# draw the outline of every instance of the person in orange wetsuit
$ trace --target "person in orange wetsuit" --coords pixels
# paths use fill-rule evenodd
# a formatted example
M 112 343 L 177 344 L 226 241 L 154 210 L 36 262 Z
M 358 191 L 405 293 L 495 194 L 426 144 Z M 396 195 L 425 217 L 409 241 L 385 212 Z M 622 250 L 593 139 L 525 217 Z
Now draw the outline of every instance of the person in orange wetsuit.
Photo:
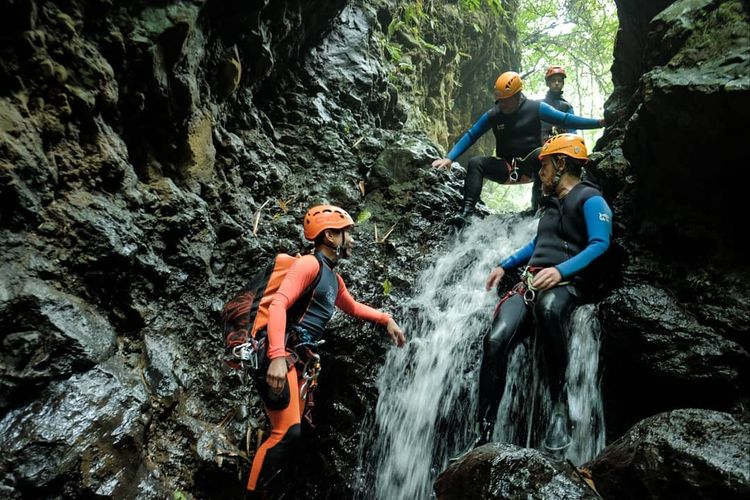
M 315 254 L 302 256 L 293 264 L 284 278 L 269 307 L 267 333 L 268 346 L 267 355 L 269 361 L 264 375 L 256 376 L 256 384 L 264 403 L 272 428 L 271 434 L 258 449 L 253 461 L 247 485 L 248 498 L 275 498 L 288 483 L 285 474 L 301 438 L 301 421 L 306 405 L 305 398 L 308 387 L 313 383 L 302 367 L 314 352 L 323 335 L 326 325 L 333 315 L 335 306 L 351 316 L 384 325 L 390 338 L 400 348 L 406 343 L 403 331 L 390 315 L 358 302 L 350 295 L 341 277 L 334 269 L 339 259 L 351 257 L 354 241 L 350 233 L 354 223 L 348 212 L 338 207 L 322 205 L 311 208 L 305 215 L 303 223 L 305 239 L 315 242 Z M 287 310 L 314 285 L 308 307 L 298 321 L 292 325 L 287 325 Z

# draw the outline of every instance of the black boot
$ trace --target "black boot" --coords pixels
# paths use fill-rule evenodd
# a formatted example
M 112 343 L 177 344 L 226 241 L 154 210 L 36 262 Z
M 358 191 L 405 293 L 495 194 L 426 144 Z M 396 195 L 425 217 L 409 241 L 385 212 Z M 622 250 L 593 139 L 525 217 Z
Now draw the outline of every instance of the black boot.
M 554 455 L 563 456 L 566 449 L 572 444 L 571 431 L 567 405 L 562 402 L 557 402 L 551 414 L 543 445 L 545 449 L 549 451 Z
M 463 206 L 461 210 L 457 216 L 452 220 L 455 226 L 460 229 L 464 227 L 468 224 L 470 218 L 474 213 L 474 209 L 476 202 L 469 200 L 464 200 Z

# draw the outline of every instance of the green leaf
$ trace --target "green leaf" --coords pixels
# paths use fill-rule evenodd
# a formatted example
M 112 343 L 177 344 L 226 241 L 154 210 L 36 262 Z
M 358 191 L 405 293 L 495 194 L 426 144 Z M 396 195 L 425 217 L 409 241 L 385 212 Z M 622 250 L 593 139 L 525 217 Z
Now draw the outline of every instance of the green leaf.
M 358 224 L 365 222 L 371 218 L 372 214 L 371 212 L 367 210 L 363 210 L 357 215 L 356 222 Z
M 386 278 L 383 282 L 382 284 L 383 288 L 383 294 L 387 296 L 391 293 L 392 289 L 392 284 L 388 278 Z

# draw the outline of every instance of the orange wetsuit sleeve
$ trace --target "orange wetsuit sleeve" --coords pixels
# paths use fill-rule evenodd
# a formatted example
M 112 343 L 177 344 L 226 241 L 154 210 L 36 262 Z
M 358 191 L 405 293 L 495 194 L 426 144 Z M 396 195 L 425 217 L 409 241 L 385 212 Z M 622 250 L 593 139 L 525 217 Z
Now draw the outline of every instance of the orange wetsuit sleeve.
M 313 283 L 320 269 L 320 264 L 314 255 L 305 255 L 293 263 L 283 280 L 270 305 L 268 311 L 269 316 L 267 329 L 268 335 L 268 357 L 272 359 L 285 356 L 286 311 L 292 306 L 309 285 Z
M 388 323 L 391 318 L 390 314 L 382 312 L 364 304 L 355 301 L 348 291 L 340 275 L 337 274 L 339 288 L 335 303 L 337 307 L 346 313 L 357 318 L 377 323 L 384 326 Z

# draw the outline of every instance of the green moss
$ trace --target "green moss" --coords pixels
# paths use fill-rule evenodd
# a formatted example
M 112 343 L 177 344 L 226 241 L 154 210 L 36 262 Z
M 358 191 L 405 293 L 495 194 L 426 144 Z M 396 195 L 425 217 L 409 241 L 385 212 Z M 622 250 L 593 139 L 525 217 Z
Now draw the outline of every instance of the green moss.
M 721 3 L 719 7 L 696 20 L 694 29 L 681 52 L 672 62 L 679 65 L 692 64 L 712 58 L 719 54 L 725 53 L 734 48 L 746 48 L 748 41 L 748 32 L 747 28 L 749 19 L 743 8 L 742 3 L 738 0 Z

